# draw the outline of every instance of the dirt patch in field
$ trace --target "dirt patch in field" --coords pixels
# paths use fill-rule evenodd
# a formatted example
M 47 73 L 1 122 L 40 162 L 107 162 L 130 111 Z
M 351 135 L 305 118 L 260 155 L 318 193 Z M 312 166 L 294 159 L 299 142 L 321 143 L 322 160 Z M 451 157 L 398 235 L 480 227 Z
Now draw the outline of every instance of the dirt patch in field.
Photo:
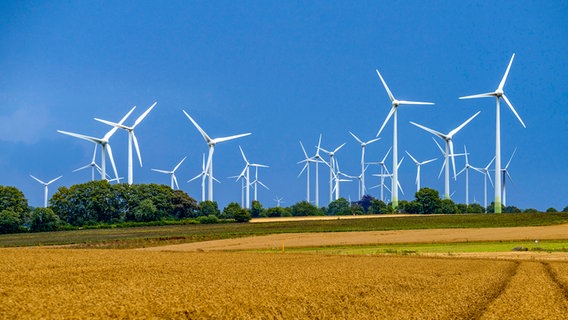
M 442 243 L 465 242 L 500 241 L 564 240 L 568 240 L 568 223 L 563 225 L 501 228 L 474 228 L 452 229 L 403 230 L 391 231 L 343 232 L 315 233 L 301 233 L 277 234 L 244 238 L 218 240 L 147 248 L 140 250 L 159 251 L 217 251 L 277 249 L 283 245 L 287 248 L 356 245 L 391 244 L 404 243 Z M 454 256 L 473 257 L 479 258 L 486 257 L 509 259 L 541 259 L 545 257 L 568 261 L 568 253 L 516 252 L 504 252 L 500 253 L 455 253 Z M 441 256 L 449 254 L 438 254 Z

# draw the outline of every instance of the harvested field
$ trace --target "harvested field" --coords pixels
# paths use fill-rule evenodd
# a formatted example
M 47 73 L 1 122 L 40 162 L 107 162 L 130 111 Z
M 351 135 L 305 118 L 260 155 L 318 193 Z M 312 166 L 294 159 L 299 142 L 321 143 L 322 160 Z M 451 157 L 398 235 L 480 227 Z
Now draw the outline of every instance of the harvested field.
M 551 240 L 568 239 L 568 224 L 560 225 L 524 227 L 498 228 L 466 228 L 444 229 L 407 230 L 385 231 L 351 232 L 303 233 L 277 234 L 244 238 L 218 240 L 148 248 L 142 250 L 163 251 L 214 251 L 237 250 L 262 250 L 280 248 L 284 242 L 287 248 L 300 247 L 312 247 L 350 245 L 359 245 L 405 243 L 445 243 L 483 241 L 497 241 L 528 240 L 532 241 L 536 239 L 543 240 L 547 239 Z
M 546 265 L 536 262 L 496 261 L 471 259 L 449 259 L 373 256 L 351 256 L 215 252 L 203 253 L 179 252 L 146 252 L 131 250 L 88 250 L 20 248 L 16 249 L 0 249 L 0 314 L 6 318 L 199 318 L 250 319 L 298 319 L 302 318 L 349 319 L 363 318 L 368 319 L 444 319 L 501 318 L 514 319 L 518 314 L 523 318 L 565 318 L 568 311 L 566 296 L 559 282 L 566 283 L 567 263 L 551 263 L 549 269 L 555 271 L 557 281 L 552 279 Z M 523 311 L 510 313 L 512 308 Z

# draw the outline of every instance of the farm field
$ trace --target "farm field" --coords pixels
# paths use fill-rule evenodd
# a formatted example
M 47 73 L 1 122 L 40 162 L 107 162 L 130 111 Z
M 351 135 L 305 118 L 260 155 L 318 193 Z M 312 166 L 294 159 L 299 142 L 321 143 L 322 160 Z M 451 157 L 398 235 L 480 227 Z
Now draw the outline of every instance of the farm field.
M 0 248 L 0 314 L 5 318 L 31 319 L 45 318 L 206 318 L 245 319 L 296 319 L 300 318 L 353 319 L 359 318 L 376 319 L 523 319 L 532 318 L 565 319 L 568 314 L 568 263 L 473 259 L 450 259 L 392 256 L 326 255 L 231 252 L 154 252 L 131 250 L 105 250 L 30 248 Z

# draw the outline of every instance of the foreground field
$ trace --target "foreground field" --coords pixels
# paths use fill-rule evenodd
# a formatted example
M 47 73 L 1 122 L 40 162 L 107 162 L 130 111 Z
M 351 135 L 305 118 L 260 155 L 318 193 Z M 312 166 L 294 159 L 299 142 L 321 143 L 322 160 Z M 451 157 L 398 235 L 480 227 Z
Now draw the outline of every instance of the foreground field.
M 559 262 L 548 263 L 459 259 L 441 259 L 406 257 L 321 255 L 212 252 L 208 253 L 166 252 L 147 252 L 131 250 L 19 249 L 0 249 L 0 314 L 5 318 L 178 318 L 281 319 L 315 318 L 336 319 L 478 319 L 527 319 L 532 318 L 565 319 L 568 314 L 568 264 Z

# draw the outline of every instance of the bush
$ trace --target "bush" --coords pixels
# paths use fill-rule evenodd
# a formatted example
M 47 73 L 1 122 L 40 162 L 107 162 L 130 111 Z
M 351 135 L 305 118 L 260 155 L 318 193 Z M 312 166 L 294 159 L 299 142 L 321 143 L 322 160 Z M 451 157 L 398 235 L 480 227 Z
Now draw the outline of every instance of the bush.
M 199 203 L 199 208 L 198 212 L 199 216 L 208 216 L 213 215 L 217 217 L 220 216 L 220 209 L 219 211 L 217 202 L 213 201 L 206 200 Z
M 549 213 L 553 213 L 558 212 L 555 208 L 551 207 L 547 209 L 546 212 Z
M 236 212 L 234 216 L 235 221 L 239 223 L 247 222 L 251 220 L 251 213 L 247 210 L 243 208 Z
M 221 213 L 221 218 L 226 219 L 233 219 L 236 213 L 241 210 L 241 206 L 237 203 L 235 202 L 231 202 L 224 208 L 222 214 Z
M 201 224 L 212 224 L 219 223 L 219 220 L 217 216 L 213 215 L 210 215 L 206 216 L 199 216 L 197 219 L 197 221 Z
M 441 199 L 441 204 L 440 213 L 445 214 L 454 214 L 459 213 L 457 205 L 451 200 L 449 199 L 443 199 L 442 201 Z
M 135 221 L 140 222 L 147 222 L 151 221 L 160 220 L 160 216 L 156 207 L 151 199 L 146 199 L 141 201 L 134 211 Z
M 302 201 L 295 204 L 290 207 L 291 211 L 292 216 L 315 216 L 320 215 L 320 210 L 310 203 L 306 201 Z

